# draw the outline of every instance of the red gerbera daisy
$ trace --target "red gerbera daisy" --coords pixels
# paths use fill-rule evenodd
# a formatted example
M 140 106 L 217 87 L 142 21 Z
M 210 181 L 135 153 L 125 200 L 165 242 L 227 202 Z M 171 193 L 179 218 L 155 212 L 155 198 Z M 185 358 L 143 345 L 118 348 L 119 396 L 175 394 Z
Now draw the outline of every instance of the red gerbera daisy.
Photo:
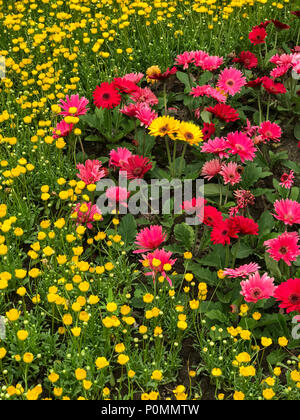
M 239 63 L 245 67 L 247 69 L 249 69 L 257 67 L 258 63 L 258 60 L 256 56 L 252 52 L 248 51 L 242 51 L 239 56 L 239 57 L 233 59 L 233 61 Z
M 221 212 L 214 207 L 212 206 L 205 206 L 204 209 L 204 218 L 203 222 L 205 225 L 213 227 L 214 226 L 220 222 L 224 221 L 223 220 L 223 217 Z
M 250 33 L 249 34 L 249 39 L 252 44 L 256 45 L 264 43 L 267 35 L 265 28 L 258 27 L 254 27 Z
M 237 235 L 238 231 L 234 225 L 230 226 L 228 222 L 228 218 L 227 220 L 218 222 L 219 223 L 215 224 L 211 233 L 211 241 L 215 244 L 221 244 L 223 245 L 230 244 L 231 238 L 235 238 L 239 237 Z
M 125 162 L 121 165 L 120 170 L 122 172 L 126 172 L 126 177 L 129 179 L 139 179 L 143 178 L 146 173 L 152 168 L 152 163 L 150 163 L 149 159 L 142 156 L 133 156 L 128 158 L 127 162 Z
M 282 30 L 286 30 L 290 29 L 290 26 L 287 24 L 281 22 L 275 19 L 272 19 L 272 22 L 277 29 Z
M 278 94 L 282 94 L 286 93 L 286 89 L 283 83 L 276 83 L 271 79 L 267 77 L 263 77 L 262 79 L 263 79 L 262 83 L 265 90 L 271 94 L 277 95 Z
M 204 141 L 210 139 L 210 138 L 215 132 L 215 124 L 211 123 L 204 123 L 203 126 L 202 131 L 203 135 L 203 139 Z
M 121 101 L 121 97 L 114 84 L 113 83 L 103 82 L 99 87 L 98 85 L 93 93 L 94 102 L 97 108 L 105 108 L 110 109 L 114 108 L 119 105 Z
M 261 86 L 261 85 L 263 82 L 263 78 L 257 78 L 257 79 L 249 81 L 245 86 L 248 87 L 257 87 Z
M 228 219 L 229 224 L 231 227 L 236 229 L 240 233 L 246 235 L 258 235 L 258 232 L 259 228 L 258 224 L 251 219 L 243 216 L 235 216 Z
M 299 277 L 294 279 L 289 279 L 285 282 L 281 283 L 277 288 L 274 297 L 282 303 L 278 306 L 281 308 L 286 309 L 286 312 L 289 313 L 295 311 L 300 312 L 300 281 Z
M 209 107 L 208 106 L 207 111 L 212 113 L 217 117 L 220 119 L 224 120 L 227 122 L 231 122 L 235 121 L 239 119 L 239 115 L 237 111 L 229 105 L 223 104 L 218 104 L 213 107 Z

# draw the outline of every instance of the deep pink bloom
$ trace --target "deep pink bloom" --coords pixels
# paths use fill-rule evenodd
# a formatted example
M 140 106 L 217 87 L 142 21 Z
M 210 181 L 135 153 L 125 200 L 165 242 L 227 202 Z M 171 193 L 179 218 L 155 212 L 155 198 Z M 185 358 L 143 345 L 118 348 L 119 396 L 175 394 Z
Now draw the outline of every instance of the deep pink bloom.
M 129 73 L 124 75 L 123 77 L 124 79 L 132 82 L 136 84 L 139 83 L 144 76 L 144 74 L 140 72 L 138 73 Z
M 119 204 L 124 207 L 128 207 L 127 202 L 128 199 L 130 195 L 130 193 L 126 188 L 120 187 L 109 187 L 106 191 L 106 196 L 108 199 L 108 205 L 111 207 L 116 208 L 117 204 Z
M 278 307 L 285 309 L 287 313 L 293 312 L 295 311 L 300 312 L 300 281 L 299 277 L 294 279 L 289 279 L 285 282 L 281 283 L 276 290 L 274 296 L 276 300 L 282 302 Z
M 215 124 L 211 123 L 204 123 L 203 126 L 202 131 L 203 135 L 203 139 L 204 141 L 210 139 L 210 138 L 215 132 Z
M 213 107 L 209 107 L 208 106 L 207 111 L 212 113 L 217 117 L 220 119 L 224 120 L 227 122 L 233 122 L 239 119 L 239 115 L 237 111 L 229 105 L 228 105 L 220 103 Z
M 274 278 L 270 278 L 266 272 L 263 276 L 260 276 L 259 272 L 256 272 L 254 275 L 250 276 L 248 280 L 241 282 L 242 292 L 241 290 L 241 295 L 244 296 L 246 302 L 252 302 L 256 303 L 259 300 L 268 299 L 274 296 L 276 290 L 276 286 L 274 284 Z
M 67 124 L 63 119 L 62 121 L 58 123 L 53 131 L 53 138 L 57 139 L 57 138 L 69 136 L 67 135 L 72 132 L 73 126 L 73 124 Z
M 277 200 L 274 204 L 275 212 L 274 217 L 279 220 L 284 222 L 285 226 L 286 225 L 300 224 L 300 203 L 293 201 L 289 199 L 283 199 L 281 200 Z
M 158 117 L 158 114 L 153 110 L 151 108 L 147 103 L 138 103 L 136 107 L 135 117 L 140 121 L 142 127 L 143 126 L 148 127 L 151 123 L 152 121 Z
M 138 86 L 133 82 L 125 78 L 126 77 L 122 77 L 120 78 L 114 78 L 113 83 L 114 83 L 114 87 L 120 91 L 120 93 L 129 94 L 133 93 L 134 92 L 138 89 Z
M 208 56 L 203 60 L 203 64 L 201 66 L 204 71 L 213 71 L 218 69 L 223 63 L 223 57 L 215 56 Z
M 228 162 L 227 164 L 223 164 L 219 173 L 223 178 L 225 184 L 231 183 L 229 184 L 234 185 L 241 181 L 241 176 L 239 170 L 239 166 L 237 163 L 233 162 Z
M 268 141 L 272 140 L 275 141 L 280 141 L 280 139 L 282 132 L 280 126 L 275 123 L 271 123 L 270 121 L 264 121 L 266 122 L 262 122 L 258 130 L 258 132 L 262 137 L 263 140 Z
M 187 69 L 194 59 L 194 52 L 185 52 L 176 56 L 175 63 L 176 64 L 184 67 L 183 68 L 183 69 Z
M 107 169 L 103 168 L 102 166 L 102 162 L 101 162 L 97 160 L 87 160 L 84 165 L 82 164 L 78 164 L 77 167 L 78 171 L 79 169 L 79 174 L 77 174 L 77 177 L 83 181 L 84 181 L 86 185 L 94 184 L 95 183 L 106 176 L 107 176 L 108 172 Z
M 265 39 L 267 35 L 267 33 L 265 29 L 263 28 L 256 27 L 252 29 L 252 30 L 249 34 L 249 39 L 252 44 L 256 45 L 260 44 L 265 43 Z
M 213 244 L 221 244 L 223 245 L 230 244 L 231 240 L 231 238 L 238 238 L 237 234 L 238 230 L 233 226 L 229 226 L 228 219 L 227 220 L 221 221 L 215 224 L 213 227 L 211 234 L 211 240 Z
M 157 105 L 158 103 L 158 99 L 151 89 L 147 87 L 143 88 L 138 87 L 135 91 L 130 94 L 131 99 L 135 102 L 140 103 L 146 103 L 150 106 Z
M 209 180 L 210 180 L 215 176 L 220 173 L 222 165 L 219 159 L 215 159 L 207 162 L 203 165 L 201 175 L 205 178 Z
M 251 219 L 247 217 L 241 216 L 234 216 L 229 219 L 228 220 L 229 225 L 233 228 L 237 230 L 239 234 L 250 235 L 256 235 L 257 237 L 259 228 L 258 224 Z
M 256 149 L 254 145 L 253 140 L 248 137 L 248 136 L 241 132 L 236 131 L 236 132 L 227 134 L 227 138 L 228 144 L 230 148 L 229 153 L 232 153 L 234 155 L 238 154 L 242 162 L 246 160 L 250 160 L 251 161 L 254 159 L 255 155 Z
M 79 98 L 78 94 L 74 95 L 70 95 L 72 96 L 70 98 L 67 94 L 65 101 L 61 99 L 60 100 L 60 106 L 63 110 L 60 114 L 60 115 L 67 116 L 76 116 L 85 115 L 89 109 L 86 107 L 89 102 L 85 97 Z M 71 109 L 70 111 L 70 108 L 76 108 L 76 111 L 75 111 Z
M 109 166 L 121 167 L 122 165 L 128 161 L 128 160 L 132 155 L 132 153 L 126 148 L 119 148 L 116 150 L 111 150 L 110 155 Z
M 176 260 L 171 258 L 172 256 L 172 252 L 168 252 L 164 250 L 164 248 L 160 250 L 158 249 L 151 253 L 145 254 L 147 255 L 142 255 L 144 260 L 148 261 L 151 272 L 146 273 L 147 277 L 148 276 L 152 275 L 153 279 L 153 282 L 155 282 L 155 279 L 158 274 L 164 277 L 169 283 L 172 288 L 172 283 L 171 279 L 167 276 L 165 269 L 166 264 L 171 266 L 171 267 L 175 264 Z M 160 265 L 157 266 L 157 262 L 160 262 Z M 156 260 L 156 263 L 153 262 L 154 258 Z
M 232 67 L 230 68 L 226 68 L 223 70 L 221 72 L 218 79 L 217 86 L 222 90 L 232 96 L 233 96 L 237 93 L 240 92 L 241 88 L 246 84 L 246 79 L 243 75 L 242 72 Z
M 112 109 L 119 105 L 121 101 L 121 96 L 116 88 L 114 83 L 103 82 L 100 86 L 97 86 L 93 93 L 94 102 L 97 108 L 101 108 Z
M 289 189 L 293 186 L 294 182 L 294 172 L 291 170 L 289 174 L 285 173 L 281 176 L 280 183 L 280 185 L 284 188 Z
M 284 94 L 286 93 L 286 89 L 283 83 L 276 83 L 271 79 L 267 77 L 263 77 L 262 80 L 263 80 L 262 82 L 263 86 L 268 93 L 276 95 L 279 94 Z
M 93 204 L 91 202 L 88 202 L 84 203 L 77 203 L 74 209 L 74 213 L 77 213 L 76 223 L 79 224 L 86 225 L 87 229 L 92 229 L 93 225 L 92 224 L 94 221 L 94 215 L 97 214 L 101 214 L 101 213 L 100 209 L 95 205 L 91 205 Z M 83 204 L 84 205 L 88 208 L 87 212 L 83 212 L 81 209 Z
M 225 275 L 231 278 L 246 278 L 251 274 L 255 273 L 256 272 L 260 269 L 260 266 L 256 263 L 248 263 L 250 264 L 245 264 L 235 269 L 226 268 L 223 273 Z
M 239 57 L 233 59 L 233 61 L 241 64 L 247 69 L 249 69 L 257 67 L 258 63 L 258 60 L 256 56 L 252 52 L 248 51 L 242 51 L 239 56 Z
M 202 211 L 204 207 L 207 202 L 203 197 L 195 197 L 191 199 L 193 200 L 188 201 L 184 201 L 181 206 L 182 210 L 189 214 L 194 214 L 194 213 L 198 214 Z
M 201 50 L 197 50 L 196 52 L 195 50 L 193 56 L 194 64 L 197 67 L 202 67 L 205 59 L 209 56 L 208 53 L 205 52 Z
M 264 244 L 267 248 L 267 252 L 270 254 L 271 258 L 275 260 L 275 261 L 284 260 L 286 264 L 290 266 L 292 261 L 296 261 L 300 253 L 300 249 L 298 245 L 299 237 L 298 232 L 285 232 L 276 238 L 265 241 Z
M 137 235 L 135 243 L 139 249 L 133 252 L 138 253 L 148 252 L 152 251 L 156 249 L 166 240 L 167 234 L 163 230 L 162 226 L 153 225 L 148 228 L 142 229 Z
M 218 155 L 220 159 L 229 157 L 228 153 L 226 151 L 229 147 L 227 142 L 225 138 L 221 137 L 221 138 L 216 137 L 216 138 L 212 140 L 208 140 L 207 142 L 203 144 L 201 151 L 201 152 L 206 153 L 210 153 Z
M 129 105 L 125 105 L 118 111 L 130 117 L 135 117 L 138 108 L 138 104 L 132 103 L 127 104 Z
M 201 97 L 206 95 L 208 90 L 211 86 L 209 85 L 201 85 L 203 86 L 198 85 L 198 86 L 192 88 L 190 95 L 194 97 Z
M 205 206 L 204 209 L 204 218 L 203 223 L 208 226 L 212 227 L 222 222 L 223 220 L 223 216 L 221 212 L 214 207 L 212 206 Z
M 283 64 L 285 65 L 281 65 L 275 68 L 270 72 L 270 76 L 275 79 L 281 77 L 286 74 L 291 67 L 291 64 Z
M 127 162 L 122 163 L 120 167 L 120 171 L 126 173 L 127 180 L 128 179 L 142 179 L 147 172 L 152 168 L 152 163 L 150 163 L 149 159 L 145 157 L 136 155 L 128 158 Z

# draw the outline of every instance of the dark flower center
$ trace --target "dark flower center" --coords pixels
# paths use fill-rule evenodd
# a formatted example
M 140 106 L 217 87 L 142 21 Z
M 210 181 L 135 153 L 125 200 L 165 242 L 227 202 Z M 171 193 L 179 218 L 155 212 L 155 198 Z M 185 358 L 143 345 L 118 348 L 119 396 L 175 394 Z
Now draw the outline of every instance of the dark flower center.
M 103 96 L 104 101 L 105 100 L 109 100 L 110 98 L 110 94 L 108 93 L 104 93 Z
M 254 288 L 251 293 L 252 296 L 256 298 L 260 296 L 261 294 L 261 289 L 257 288 Z
M 293 293 L 295 294 L 291 294 L 289 297 L 289 299 L 290 303 L 296 305 L 294 304 L 299 304 L 300 302 L 300 294 Z
M 282 246 L 279 250 L 279 251 L 281 254 L 285 254 L 289 251 L 288 250 L 285 246 Z
M 133 174 L 136 176 L 138 176 L 142 174 L 142 168 L 140 167 L 138 167 L 133 170 Z

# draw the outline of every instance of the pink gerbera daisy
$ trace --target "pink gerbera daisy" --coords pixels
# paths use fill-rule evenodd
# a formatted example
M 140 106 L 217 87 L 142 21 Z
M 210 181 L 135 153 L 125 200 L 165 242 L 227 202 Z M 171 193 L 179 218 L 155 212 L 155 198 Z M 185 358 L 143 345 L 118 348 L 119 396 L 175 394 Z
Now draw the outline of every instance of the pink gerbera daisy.
M 114 208 L 114 210 L 117 206 L 117 204 L 119 204 L 124 207 L 128 207 L 127 202 L 128 199 L 130 195 L 130 193 L 126 188 L 120 187 L 109 187 L 106 191 L 106 196 L 108 199 L 108 204 L 109 206 Z
M 270 278 L 266 272 L 263 276 L 260 276 L 259 272 L 256 272 L 254 275 L 250 276 L 248 280 L 241 282 L 242 292 L 241 290 L 241 295 L 244 296 L 246 302 L 253 302 L 255 303 L 259 300 L 268 299 L 271 297 L 273 297 L 276 290 L 276 286 L 274 284 L 274 278 Z
M 207 162 L 203 165 L 201 175 L 205 178 L 209 180 L 210 180 L 218 174 L 220 173 L 222 165 L 219 159 L 215 159 Z
M 140 253 L 152 251 L 158 248 L 166 239 L 166 234 L 163 230 L 162 226 L 154 225 L 147 228 L 145 228 L 141 230 L 138 234 L 136 238 L 136 242 L 135 243 L 139 249 L 133 252 L 136 253 Z
M 141 156 L 132 156 L 128 158 L 127 162 L 122 163 L 120 167 L 120 171 L 125 173 L 127 178 L 130 179 L 139 179 L 143 178 L 146 173 L 152 168 L 152 163 L 150 163 L 149 159 L 145 157 Z
M 110 155 L 109 166 L 121 167 L 122 165 L 128 161 L 128 160 L 132 155 L 132 153 L 126 148 L 117 148 L 117 150 L 111 150 Z
M 140 121 L 141 125 L 142 126 L 149 127 L 152 121 L 158 117 L 158 114 L 153 110 L 151 108 L 147 103 L 138 103 L 136 107 L 135 117 Z
M 226 68 L 220 73 L 219 78 L 217 84 L 218 87 L 225 92 L 233 96 L 237 93 L 240 92 L 241 88 L 246 84 L 246 79 L 243 75 L 242 72 L 232 67 L 233 68 Z
M 135 91 L 130 94 L 131 99 L 135 102 L 140 103 L 146 103 L 150 106 L 156 105 L 158 104 L 158 100 L 157 96 L 153 93 L 151 89 L 147 87 L 143 88 L 138 87 Z
M 300 203 L 297 202 L 289 199 L 283 199 L 281 200 L 277 200 L 274 204 L 275 212 L 277 213 L 273 216 L 277 219 L 284 222 L 287 225 L 300 224 Z
M 284 188 L 289 189 L 293 186 L 294 182 L 294 172 L 291 170 L 289 174 L 285 173 L 281 176 L 280 183 L 280 185 Z
M 229 153 L 231 153 L 235 155 L 238 154 L 242 162 L 246 160 L 250 160 L 251 161 L 254 159 L 255 155 L 256 149 L 254 145 L 253 140 L 248 137 L 248 136 L 241 132 L 236 131 L 236 132 L 227 134 L 227 138 L 228 144 L 230 148 Z
M 286 264 L 290 266 L 292 261 L 296 261 L 300 253 L 300 249 L 298 245 L 299 237 L 298 232 L 285 232 L 276 238 L 265 241 L 264 244 L 267 248 L 267 252 L 270 254 L 271 258 L 275 260 L 275 261 L 284 260 Z
M 260 269 L 260 266 L 256 263 L 248 263 L 250 264 L 245 264 L 235 269 L 226 268 L 223 273 L 225 275 L 231 278 L 246 278 L 251 274 L 255 273 L 256 272 Z
M 241 176 L 239 170 L 239 165 L 234 162 L 230 162 L 226 164 L 222 164 L 220 174 L 223 178 L 224 179 L 224 183 L 226 184 L 231 183 L 229 184 L 234 185 L 240 182 L 241 178 Z
M 206 153 L 211 153 L 216 154 L 218 155 L 220 159 L 229 157 L 228 153 L 226 151 L 229 147 L 227 142 L 225 138 L 221 137 L 221 138 L 216 137 L 216 138 L 212 140 L 208 140 L 207 142 L 203 144 L 201 151 L 201 152 Z
M 77 167 L 78 171 L 79 169 L 79 174 L 77 174 L 77 177 L 84 181 L 86 185 L 88 185 L 93 184 L 97 182 L 101 179 L 105 177 L 108 173 L 107 169 L 106 169 L 102 167 L 102 162 L 101 162 L 97 160 L 87 160 L 84 165 L 82 164 L 78 164 Z
M 67 94 L 65 101 L 61 99 L 60 100 L 60 106 L 63 110 L 60 114 L 60 115 L 67 116 L 76 116 L 85 115 L 89 109 L 86 107 L 89 102 L 85 97 L 79 98 L 78 94 L 74 95 L 70 95 L 72 96 L 70 98 Z
M 218 69 L 223 63 L 223 57 L 215 56 L 208 56 L 203 60 L 203 64 L 201 66 L 204 71 L 213 71 Z
M 196 50 L 198 51 L 194 51 L 194 65 L 197 67 L 202 67 L 203 64 L 205 59 L 209 56 L 208 53 L 205 52 L 201 50 Z
M 280 139 L 282 132 L 280 126 L 275 123 L 271 123 L 270 121 L 264 121 L 266 122 L 262 122 L 258 131 L 258 132 L 261 136 L 263 140 L 268 141 L 272 140 L 276 141 L 280 141 Z
M 79 224 L 86 225 L 87 229 L 92 229 L 93 225 L 91 223 L 95 221 L 94 216 L 96 214 L 101 214 L 100 210 L 96 205 L 92 205 L 91 201 L 84 203 L 77 203 L 74 209 L 74 213 L 77 215 L 76 220 L 77 225 Z
M 53 132 L 53 138 L 58 139 L 56 138 L 64 137 L 68 136 L 69 132 L 70 134 L 73 128 L 73 124 L 68 124 L 63 120 L 57 124 Z
M 159 250 L 158 249 L 153 252 L 145 255 L 143 253 L 143 259 L 148 262 L 151 272 L 145 274 L 148 276 L 152 275 L 153 279 L 153 282 L 155 282 L 156 277 L 158 274 L 166 278 L 172 288 L 172 283 L 171 279 L 167 276 L 166 271 L 167 267 L 172 267 L 175 263 L 177 259 L 172 259 L 172 252 L 168 252 L 163 249 Z
M 194 52 L 185 52 L 176 56 L 175 63 L 176 64 L 182 66 L 184 70 L 188 68 L 191 63 L 193 62 L 194 58 Z

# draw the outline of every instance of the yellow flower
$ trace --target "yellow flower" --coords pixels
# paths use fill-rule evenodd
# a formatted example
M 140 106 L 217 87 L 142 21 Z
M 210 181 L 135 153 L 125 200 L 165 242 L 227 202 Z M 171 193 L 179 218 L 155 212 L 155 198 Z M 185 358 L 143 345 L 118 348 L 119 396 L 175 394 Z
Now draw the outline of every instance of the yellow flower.
M 20 341 L 24 341 L 26 340 L 28 336 L 28 332 L 25 330 L 20 330 L 17 332 L 17 336 Z
M 253 313 L 252 318 L 253 316 L 253 319 L 257 321 L 260 320 L 262 315 L 258 312 L 254 312 L 256 313 Z
M 252 366 L 241 366 L 239 369 L 240 375 L 244 377 L 252 377 L 256 375 L 256 369 Z
M 275 394 L 272 388 L 267 388 L 269 389 L 265 389 L 263 392 L 263 397 L 267 400 L 269 400 L 273 399 L 274 395 L 275 397 Z
M 146 303 L 151 303 L 153 301 L 154 297 L 152 294 L 148 293 L 143 296 L 143 301 Z
M 157 118 L 153 120 L 149 127 L 150 135 L 152 136 L 159 137 L 157 136 L 163 137 L 167 135 L 172 139 L 174 140 L 175 139 L 175 135 L 177 132 L 180 122 L 173 117 L 167 116 L 163 116 Z
M 117 360 L 119 364 L 124 365 L 129 361 L 129 357 L 128 356 L 124 354 L 121 354 L 119 355 Z
M 284 347 L 286 347 L 288 344 L 288 339 L 287 341 L 286 337 L 280 337 L 278 340 L 278 342 L 279 346 Z
M 132 370 L 129 370 L 128 373 L 128 377 L 132 379 L 135 375 L 137 373 Z
M 0 359 L 2 359 L 6 356 L 7 352 L 5 348 L 1 347 L 3 348 L 0 348 Z
M 122 343 L 118 343 L 120 344 L 116 344 L 115 349 L 116 352 L 119 353 L 123 353 L 125 350 L 125 345 Z
M 152 372 L 151 379 L 159 381 L 161 381 L 163 377 L 162 371 L 158 370 L 155 370 Z
M 202 140 L 203 142 L 203 134 L 200 128 L 194 124 L 189 122 L 183 122 L 185 121 L 181 122 L 178 128 L 177 135 L 177 139 L 188 143 L 191 145 L 198 145 Z
M 87 374 L 85 370 L 80 368 L 79 368 L 75 370 L 75 375 L 76 379 L 80 381 L 81 380 L 85 379 Z
M 218 368 L 214 368 L 211 373 L 213 373 L 211 374 L 215 377 L 220 377 L 222 374 L 222 370 Z
M 243 392 L 235 391 L 234 396 L 233 394 L 233 399 L 237 401 L 241 401 L 245 399 L 245 394 Z
M 110 365 L 109 364 L 109 363 L 105 357 L 98 357 L 95 363 L 96 363 L 96 365 L 98 369 L 102 369 Z
M 262 337 L 261 339 L 261 343 L 263 347 L 268 347 L 272 345 L 272 339 L 270 338 Z
M 59 377 L 59 375 L 54 372 L 53 372 L 48 376 L 48 380 L 49 379 L 51 383 L 54 383 L 58 381 Z
M 112 312 L 116 311 L 117 309 L 117 304 L 113 302 L 109 302 L 106 306 L 107 311 Z
M 28 352 L 24 354 L 23 357 L 23 361 L 28 364 L 32 363 L 32 362 L 34 358 L 33 354 Z

